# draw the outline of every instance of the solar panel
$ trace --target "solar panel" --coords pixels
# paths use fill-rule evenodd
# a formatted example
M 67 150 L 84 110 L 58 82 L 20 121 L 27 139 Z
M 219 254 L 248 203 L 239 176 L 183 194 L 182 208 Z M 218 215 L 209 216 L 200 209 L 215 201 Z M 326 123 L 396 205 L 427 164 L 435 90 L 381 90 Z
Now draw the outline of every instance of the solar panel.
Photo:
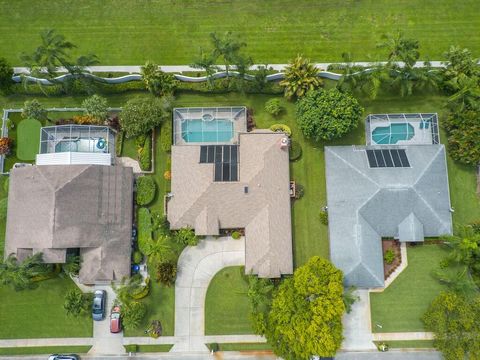
M 404 149 L 403 149 L 398 150 L 398 151 L 400 158 L 403 167 L 410 167 L 410 165 Z
M 236 162 L 233 166 L 231 163 L 230 168 L 230 177 L 231 181 L 238 181 L 238 165 Z
M 369 162 L 369 166 L 372 168 L 378 167 L 375 157 L 372 150 L 366 150 L 367 156 Z
M 406 152 L 404 149 L 384 149 L 382 150 L 366 150 L 367 157 L 369 164 L 370 168 L 380 168 L 389 167 L 387 168 L 396 167 L 410 167 L 410 166 Z
M 393 161 L 391 157 L 391 154 L 389 150 L 382 150 L 383 157 L 385 161 L 386 167 L 394 167 Z
M 207 163 L 213 163 L 214 161 L 214 156 L 215 150 L 213 146 L 208 146 L 207 153 Z
M 200 151 L 200 163 L 207 163 L 207 157 L 208 147 L 206 146 L 201 146 Z
M 214 164 L 214 181 L 238 181 L 238 145 L 205 145 L 200 147 L 200 163 L 205 163 Z
M 397 150 L 390 150 L 390 151 L 394 164 L 395 167 L 402 167 L 402 163 L 401 163 L 399 155 Z
M 215 147 L 215 162 L 222 162 L 223 156 L 223 147 L 219 145 L 218 145 L 216 146 Z
M 374 150 L 374 154 L 378 165 L 378 167 L 385 167 L 385 162 L 383 158 L 383 156 L 381 150 Z
M 222 181 L 222 163 L 215 163 L 214 172 L 214 181 L 219 182 L 217 181 Z

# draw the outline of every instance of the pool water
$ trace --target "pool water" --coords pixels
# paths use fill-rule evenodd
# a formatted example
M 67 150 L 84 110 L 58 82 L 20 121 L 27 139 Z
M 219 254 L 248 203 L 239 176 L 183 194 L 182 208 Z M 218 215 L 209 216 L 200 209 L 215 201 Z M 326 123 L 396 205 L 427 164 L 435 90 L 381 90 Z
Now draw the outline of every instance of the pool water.
M 392 124 L 386 127 L 376 127 L 372 132 L 372 140 L 377 144 L 395 144 L 399 141 L 410 140 L 415 134 L 414 128 L 411 124 L 407 123 L 401 123 L 397 124 Z
M 105 140 L 100 138 L 78 138 L 74 140 L 63 140 L 58 142 L 55 146 L 55 152 L 85 152 L 106 153 L 108 149 L 107 148 Z
M 192 143 L 200 142 L 219 143 L 228 142 L 232 140 L 234 133 L 234 127 L 232 121 L 224 119 L 217 119 L 209 121 L 205 121 L 200 119 L 196 119 L 192 120 L 186 120 L 181 124 L 182 136 L 185 142 Z

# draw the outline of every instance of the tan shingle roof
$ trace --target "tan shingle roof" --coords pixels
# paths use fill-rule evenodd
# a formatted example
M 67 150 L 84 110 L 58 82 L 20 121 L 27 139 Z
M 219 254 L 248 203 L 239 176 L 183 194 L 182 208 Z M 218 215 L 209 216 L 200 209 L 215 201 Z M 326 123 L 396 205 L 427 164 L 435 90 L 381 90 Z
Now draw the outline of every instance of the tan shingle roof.
M 282 274 L 290 274 L 293 270 L 291 220 L 289 189 L 289 167 L 288 150 L 279 146 L 284 135 L 267 131 L 239 134 L 239 182 L 213 182 L 214 164 L 199 164 L 200 146 L 185 145 L 172 147 L 172 197 L 168 204 L 168 218 L 173 229 L 190 226 L 200 235 L 217 235 L 219 229 L 245 228 L 246 238 L 246 272 L 250 271 L 263 277 L 278 277 Z M 243 190 L 248 186 L 248 194 Z

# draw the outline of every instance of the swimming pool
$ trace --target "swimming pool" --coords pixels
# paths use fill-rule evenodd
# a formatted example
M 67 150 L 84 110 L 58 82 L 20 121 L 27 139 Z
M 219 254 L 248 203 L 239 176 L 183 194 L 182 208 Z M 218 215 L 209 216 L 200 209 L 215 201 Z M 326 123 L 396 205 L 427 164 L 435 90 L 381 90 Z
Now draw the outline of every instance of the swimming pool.
M 105 139 L 101 138 L 76 138 L 74 139 L 63 139 L 58 142 L 55 146 L 55 152 L 87 152 L 104 153 L 108 152 L 108 148 Z
M 204 142 L 211 143 L 222 143 L 231 141 L 234 135 L 234 128 L 232 120 L 222 119 L 216 119 L 207 121 L 200 119 L 191 119 L 189 120 L 184 120 L 181 125 L 182 138 L 185 142 L 190 143 Z
M 395 144 L 399 141 L 410 140 L 415 135 L 415 131 L 413 126 L 409 123 L 393 123 L 388 126 L 384 127 L 376 127 L 372 132 L 372 140 L 374 143 L 383 145 L 388 144 Z

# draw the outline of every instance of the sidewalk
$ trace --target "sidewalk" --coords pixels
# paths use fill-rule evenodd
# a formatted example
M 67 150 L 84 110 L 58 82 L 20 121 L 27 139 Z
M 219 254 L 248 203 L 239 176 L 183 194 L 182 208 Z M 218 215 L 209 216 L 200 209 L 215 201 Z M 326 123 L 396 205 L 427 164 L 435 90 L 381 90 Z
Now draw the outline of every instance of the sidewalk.
M 434 334 L 429 332 L 399 332 L 395 333 L 373 333 L 373 341 L 400 341 L 421 340 L 434 340 Z

